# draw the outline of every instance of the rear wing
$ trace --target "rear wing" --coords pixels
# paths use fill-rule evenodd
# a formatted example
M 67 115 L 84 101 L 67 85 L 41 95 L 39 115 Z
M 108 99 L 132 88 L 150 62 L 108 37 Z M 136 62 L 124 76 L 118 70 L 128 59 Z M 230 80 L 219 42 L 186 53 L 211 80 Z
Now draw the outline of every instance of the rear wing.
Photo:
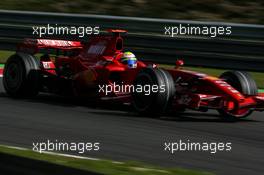
M 123 33 L 127 33 L 127 31 L 126 30 L 116 29 L 108 29 L 107 32 L 112 33 L 115 35 L 113 36 L 120 37 L 120 34 Z
M 24 41 L 20 44 L 17 47 L 17 51 L 21 51 L 30 53 L 34 54 L 38 52 L 40 48 L 51 49 L 58 49 L 65 50 L 80 49 L 83 47 L 81 43 L 82 42 L 76 41 L 58 40 L 48 39 L 24 39 Z
M 113 40 L 114 38 L 113 43 L 114 47 L 112 48 L 116 51 L 119 52 L 123 50 L 123 38 L 121 37 L 121 33 L 127 33 L 127 31 L 126 30 L 116 29 L 109 29 L 106 31 L 113 34 Z

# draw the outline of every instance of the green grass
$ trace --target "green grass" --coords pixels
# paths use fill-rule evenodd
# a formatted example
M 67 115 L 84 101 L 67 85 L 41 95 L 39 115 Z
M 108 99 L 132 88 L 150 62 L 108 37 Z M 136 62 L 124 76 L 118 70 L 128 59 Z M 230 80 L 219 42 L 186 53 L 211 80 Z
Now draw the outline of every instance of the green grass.
M 257 92 L 261 93 L 264 93 L 264 89 L 261 89 Z
M 210 175 L 211 173 L 199 171 L 190 170 L 179 168 L 175 168 L 171 169 L 152 166 L 137 162 L 131 162 L 117 163 L 107 160 L 92 160 L 73 158 L 63 156 L 51 155 L 50 154 L 34 152 L 30 150 L 20 150 L 12 148 L 8 148 L 4 146 L 0 146 L 0 152 L 31 159 L 45 161 L 51 163 L 65 166 L 83 170 L 91 172 L 95 172 L 100 173 L 106 175 L 159 175 Z
M 5 63 L 8 58 L 13 54 L 14 54 L 14 51 L 6 51 L 0 50 L 0 64 L 3 63 Z

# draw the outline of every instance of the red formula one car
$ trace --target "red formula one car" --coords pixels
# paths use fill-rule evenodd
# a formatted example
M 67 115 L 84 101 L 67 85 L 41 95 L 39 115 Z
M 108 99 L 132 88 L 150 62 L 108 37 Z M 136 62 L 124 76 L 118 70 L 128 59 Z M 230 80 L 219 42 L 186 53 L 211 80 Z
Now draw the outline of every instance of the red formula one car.
M 36 95 L 40 92 L 47 92 L 62 95 L 70 95 L 92 99 L 115 100 L 132 104 L 137 111 L 142 114 L 149 114 L 157 116 L 169 110 L 177 112 L 186 109 L 205 111 L 209 109 L 215 109 L 223 116 L 228 119 L 236 119 L 246 117 L 255 110 L 260 111 L 264 110 L 264 94 L 259 94 L 255 82 L 248 73 L 237 71 L 231 71 L 223 73 L 220 78 L 209 76 L 205 74 L 184 70 L 181 68 L 183 61 L 177 61 L 174 69 L 165 69 L 159 68 L 154 64 L 150 64 L 137 60 L 133 53 L 123 51 L 123 40 L 120 34 L 126 31 L 120 30 L 108 30 L 114 34 L 105 36 L 94 36 L 86 43 L 72 41 L 41 39 L 26 39 L 23 43 L 18 46 L 16 53 L 9 58 L 5 66 L 3 81 L 4 87 L 7 93 L 13 97 L 31 97 Z

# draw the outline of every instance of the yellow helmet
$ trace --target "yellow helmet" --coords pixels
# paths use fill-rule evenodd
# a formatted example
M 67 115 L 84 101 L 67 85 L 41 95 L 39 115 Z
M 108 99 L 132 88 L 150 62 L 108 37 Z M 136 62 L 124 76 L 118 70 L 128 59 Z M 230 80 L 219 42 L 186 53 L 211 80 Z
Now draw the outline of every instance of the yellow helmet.
M 131 52 L 124 52 L 120 60 L 121 62 L 121 63 L 125 64 L 130 68 L 136 68 L 137 66 L 137 59 L 133 53 Z

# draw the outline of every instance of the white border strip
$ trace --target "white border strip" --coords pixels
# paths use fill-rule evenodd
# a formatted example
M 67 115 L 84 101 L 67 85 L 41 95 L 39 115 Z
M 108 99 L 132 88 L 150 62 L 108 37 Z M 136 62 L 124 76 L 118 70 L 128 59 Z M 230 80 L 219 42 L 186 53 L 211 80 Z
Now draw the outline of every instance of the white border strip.
M 41 153 L 40 154 L 44 153 L 45 154 L 54 155 L 58 156 L 67 157 L 79 159 L 89 160 L 98 161 L 102 160 L 103 159 L 88 157 L 80 156 L 68 154 L 52 152 L 44 151 Z M 165 173 L 169 173 L 169 172 L 165 170 L 149 168 L 141 167 L 128 167 L 131 169 L 137 171 L 153 171 Z M 12 149 L 14 149 L 26 151 L 34 151 L 32 152 L 40 153 L 27 148 L 13 146 L 1 145 L 0 143 L 0 146 Z M 111 161 L 112 163 L 117 164 L 124 164 L 124 162 L 115 161 Z
M 60 153 L 45 151 L 41 151 L 43 152 L 39 154 L 45 153 L 43 154 L 46 154 L 60 156 L 74 158 L 81 159 L 90 160 L 94 160 L 96 161 L 101 160 L 101 159 L 89 157 L 80 156 L 69 154 Z M 39 153 L 39 152 L 31 150 L 31 149 L 19 147 L 13 146 L 0 145 L 1 146 L 8 148 L 27 151 L 32 151 L 38 153 Z

